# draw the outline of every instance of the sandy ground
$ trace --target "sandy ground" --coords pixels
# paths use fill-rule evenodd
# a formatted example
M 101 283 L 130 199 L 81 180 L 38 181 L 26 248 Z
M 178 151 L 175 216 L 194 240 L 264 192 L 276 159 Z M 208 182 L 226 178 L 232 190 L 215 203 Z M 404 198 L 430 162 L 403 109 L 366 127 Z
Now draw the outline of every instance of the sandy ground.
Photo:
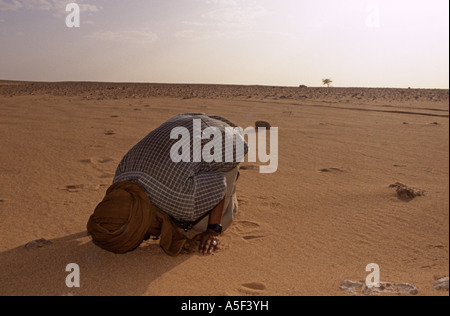
M 448 295 L 448 291 L 437 291 L 432 287 L 436 279 L 449 275 L 449 90 L 304 88 L 86 83 L 25 83 L 1 81 L 0 86 L 0 285 L 0 295 L 350 295 L 339 288 L 344 280 L 362 281 L 367 277 L 366 266 L 371 263 L 379 264 L 382 282 L 415 284 L 419 295 Z M 258 163 L 244 163 L 238 186 L 240 210 L 237 220 L 224 236 L 222 250 L 207 258 L 192 252 L 175 258 L 166 256 L 155 241 L 147 242 L 134 252 L 124 255 L 111 254 L 94 246 L 85 232 L 87 220 L 111 183 L 117 165 L 125 153 L 150 131 L 172 116 L 186 112 L 200 112 L 225 116 L 242 127 L 253 126 L 256 120 L 266 120 L 279 129 L 279 168 L 275 174 L 259 174 Z M 397 182 L 425 191 L 425 195 L 409 201 L 400 200 L 390 185 Z M 81 288 L 66 287 L 66 267 L 71 262 L 80 266 Z M 29 242 L 42 238 L 52 242 L 41 247 L 25 247 Z

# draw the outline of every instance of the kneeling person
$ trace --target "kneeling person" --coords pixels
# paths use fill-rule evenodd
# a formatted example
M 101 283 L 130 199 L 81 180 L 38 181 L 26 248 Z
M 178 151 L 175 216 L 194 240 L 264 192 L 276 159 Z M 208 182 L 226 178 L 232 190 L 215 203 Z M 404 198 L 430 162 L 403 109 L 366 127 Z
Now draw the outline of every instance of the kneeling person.
M 179 254 L 188 239 L 200 241 L 199 251 L 204 254 L 210 254 L 218 249 L 221 233 L 230 226 L 237 213 L 236 183 L 239 173 L 240 161 L 236 161 L 237 140 L 235 138 L 232 147 L 234 160 L 230 162 L 225 161 L 230 155 L 226 153 L 225 138 L 226 128 L 236 128 L 233 123 L 222 117 L 202 114 L 183 114 L 172 118 L 150 133 L 127 153 L 118 166 L 112 186 L 107 191 L 104 199 L 96 208 L 87 225 L 88 231 L 96 245 L 108 251 L 116 253 L 125 253 L 135 249 L 151 236 L 160 237 L 160 245 L 167 254 L 174 256 Z M 172 131 L 178 127 L 185 128 L 194 136 L 194 121 L 201 122 L 201 132 L 208 127 L 218 128 L 222 135 L 222 162 L 206 162 L 202 160 L 195 163 L 193 158 L 201 153 L 209 140 L 202 139 L 200 148 L 195 148 L 193 138 L 189 139 L 190 162 L 174 162 L 171 158 L 171 151 L 177 140 L 171 138 Z M 243 139 L 245 155 L 248 149 Z

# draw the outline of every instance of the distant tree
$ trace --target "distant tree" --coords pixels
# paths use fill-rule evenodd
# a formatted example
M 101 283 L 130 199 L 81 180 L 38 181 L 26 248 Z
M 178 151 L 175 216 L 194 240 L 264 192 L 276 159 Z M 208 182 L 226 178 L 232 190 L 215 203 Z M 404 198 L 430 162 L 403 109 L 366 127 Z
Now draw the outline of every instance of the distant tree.
M 330 79 L 322 79 L 323 85 L 327 85 L 327 87 L 330 87 L 330 85 L 333 81 Z

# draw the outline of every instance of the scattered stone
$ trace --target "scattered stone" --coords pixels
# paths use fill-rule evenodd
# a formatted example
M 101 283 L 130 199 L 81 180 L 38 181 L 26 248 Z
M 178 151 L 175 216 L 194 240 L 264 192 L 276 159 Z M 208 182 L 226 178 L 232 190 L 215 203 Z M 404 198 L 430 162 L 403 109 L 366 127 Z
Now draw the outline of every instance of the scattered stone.
M 435 290 L 441 291 L 439 290 L 445 291 L 449 291 L 449 277 L 445 277 L 436 281 L 433 286 Z
M 388 187 L 393 188 L 395 188 L 397 193 L 397 197 L 402 200 L 406 201 L 410 201 L 415 198 L 418 197 L 425 196 L 425 191 L 418 189 L 408 187 L 408 186 L 398 182 L 394 184 L 392 184 Z
M 374 287 L 370 288 L 363 282 L 357 282 L 346 280 L 341 283 L 340 289 L 345 292 L 355 296 L 376 296 L 384 294 L 391 295 L 417 295 L 419 291 L 417 287 L 414 285 L 406 283 L 394 283 L 384 282 L 380 283 L 379 287 Z
M 355 282 L 348 280 L 344 280 L 346 281 L 342 281 L 340 288 L 343 291 L 348 293 L 352 295 L 357 295 L 357 290 L 363 287 L 364 284 L 361 282 Z
M 52 242 L 42 238 L 42 239 L 35 240 L 28 243 L 25 246 L 26 249 L 35 249 L 40 248 L 49 245 L 53 244 L 52 243 Z

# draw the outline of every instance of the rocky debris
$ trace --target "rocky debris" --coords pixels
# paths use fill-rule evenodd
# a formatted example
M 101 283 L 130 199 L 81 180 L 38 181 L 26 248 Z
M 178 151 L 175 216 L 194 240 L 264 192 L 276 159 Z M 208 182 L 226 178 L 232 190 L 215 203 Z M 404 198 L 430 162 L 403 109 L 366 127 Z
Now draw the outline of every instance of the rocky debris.
M 439 290 L 445 291 L 449 291 L 449 277 L 445 277 L 436 281 L 433 286 L 435 290 L 441 291 Z
M 352 295 L 357 295 L 357 291 L 360 292 L 364 285 L 364 283 L 362 282 L 355 282 L 348 280 L 344 280 L 346 281 L 342 281 L 340 288 L 343 291 Z
M 357 282 L 346 280 L 342 282 L 340 288 L 341 290 L 354 296 L 376 296 L 385 294 L 388 295 L 418 295 L 418 288 L 414 285 L 406 283 L 396 283 L 384 282 L 380 283 L 379 287 L 374 287 L 370 288 L 363 282 Z
M 35 240 L 28 243 L 25 246 L 26 249 L 35 249 L 40 248 L 49 245 L 53 244 L 52 243 L 52 242 L 48 240 L 42 238 L 42 239 Z
M 425 191 L 423 190 L 418 189 L 409 187 L 406 185 L 398 182 L 393 184 L 392 184 L 388 187 L 392 188 L 396 188 L 397 196 L 400 200 L 409 201 L 417 197 L 425 196 Z
M 49 95 L 67 97 L 75 97 L 87 100 L 109 100 L 158 97 L 193 98 L 212 99 L 210 98 L 230 99 L 242 96 L 252 96 L 254 100 L 264 99 L 270 89 L 270 96 L 274 98 L 284 95 L 292 95 L 293 99 L 300 99 L 302 95 L 309 100 L 322 100 L 326 92 L 326 97 L 336 100 L 352 99 L 352 95 L 363 97 L 368 100 L 377 100 L 377 102 L 392 102 L 396 103 L 401 102 L 410 105 L 410 101 L 427 102 L 444 102 L 448 104 L 449 96 L 448 89 L 403 89 L 381 88 L 342 88 L 324 89 L 320 87 L 285 87 L 255 86 L 215 85 L 171 84 L 130 83 L 86 82 L 25 82 L 0 80 L 0 95 L 8 97 L 36 95 Z M 448 119 L 448 112 L 442 115 Z

